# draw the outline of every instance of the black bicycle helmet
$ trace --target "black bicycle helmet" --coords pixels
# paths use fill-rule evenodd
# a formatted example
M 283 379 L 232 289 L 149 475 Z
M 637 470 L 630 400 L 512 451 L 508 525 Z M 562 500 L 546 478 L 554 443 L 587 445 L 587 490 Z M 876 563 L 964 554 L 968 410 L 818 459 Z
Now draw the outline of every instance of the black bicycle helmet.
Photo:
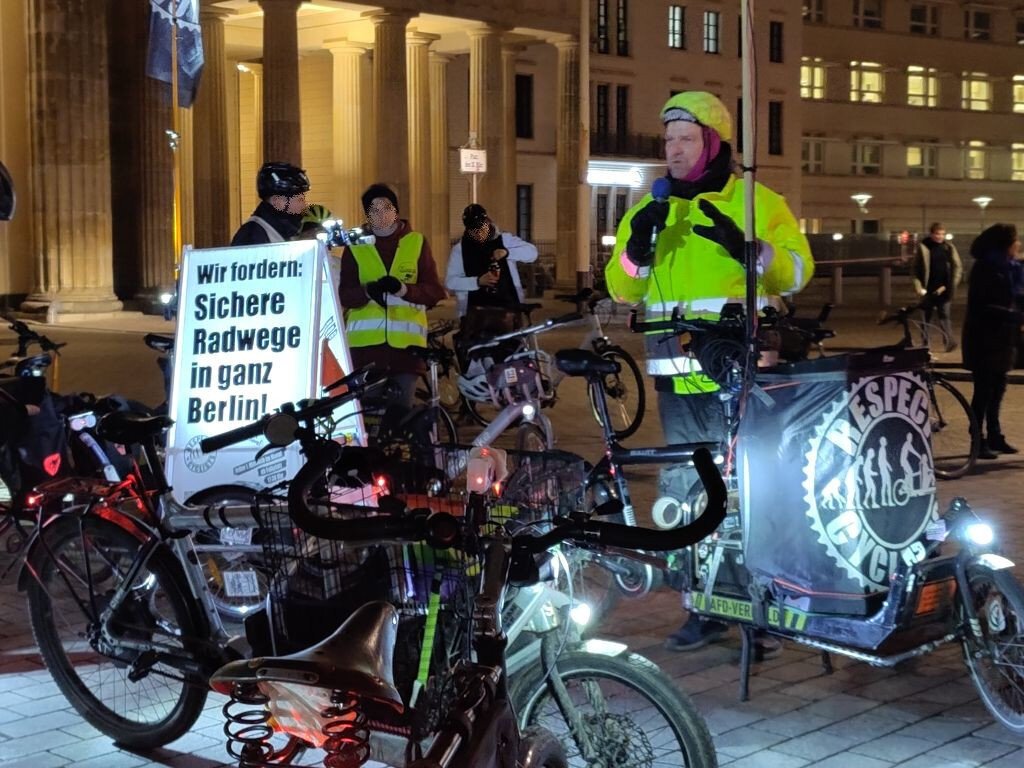
M 257 178 L 257 188 L 259 197 L 264 200 L 274 195 L 280 195 L 290 197 L 307 192 L 310 187 L 309 179 L 304 170 L 288 163 L 270 162 L 263 165 L 259 171 Z
M 15 211 L 16 201 L 13 181 L 6 167 L 0 162 L 0 221 L 8 221 L 12 219 Z

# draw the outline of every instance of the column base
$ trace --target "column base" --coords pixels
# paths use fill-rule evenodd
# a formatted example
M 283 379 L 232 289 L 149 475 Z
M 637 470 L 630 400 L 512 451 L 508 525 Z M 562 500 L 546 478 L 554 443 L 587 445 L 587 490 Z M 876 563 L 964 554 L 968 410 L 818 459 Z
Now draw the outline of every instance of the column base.
M 51 321 L 60 316 L 76 315 L 91 316 L 121 312 L 123 303 L 110 293 L 90 295 L 86 291 L 54 295 L 38 294 L 30 294 L 19 308 L 19 312 L 30 316 Z

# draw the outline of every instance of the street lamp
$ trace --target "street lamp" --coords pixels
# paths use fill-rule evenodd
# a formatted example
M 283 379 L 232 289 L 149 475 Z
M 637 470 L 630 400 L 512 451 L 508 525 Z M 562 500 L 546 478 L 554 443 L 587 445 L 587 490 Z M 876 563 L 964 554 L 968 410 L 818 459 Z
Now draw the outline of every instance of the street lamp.
M 869 212 L 866 206 L 873 196 L 871 194 L 863 193 L 858 193 L 850 196 L 858 207 L 859 211 L 856 234 L 863 234 L 863 216 Z
M 981 230 L 985 230 L 985 212 L 987 207 L 993 200 L 993 198 L 989 196 L 979 196 L 972 199 L 972 202 L 976 203 L 979 206 L 981 214 Z

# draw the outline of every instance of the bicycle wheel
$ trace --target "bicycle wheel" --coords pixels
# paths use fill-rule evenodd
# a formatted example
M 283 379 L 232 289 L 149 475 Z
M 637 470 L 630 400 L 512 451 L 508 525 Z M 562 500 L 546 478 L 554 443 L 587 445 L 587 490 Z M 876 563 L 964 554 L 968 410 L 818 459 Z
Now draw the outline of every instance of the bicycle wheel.
M 980 432 L 972 411 L 966 399 L 957 389 L 944 379 L 933 378 L 929 387 L 930 406 L 929 415 L 934 468 L 937 478 L 952 479 L 963 476 L 975 466 L 980 448 Z
M 964 657 L 982 701 L 990 712 L 1003 726 L 1017 734 L 1024 734 L 1024 590 L 1009 571 L 976 567 L 967 572 L 971 593 L 960 598 L 970 600 L 978 617 L 983 637 L 979 642 L 966 627 L 963 643 Z
M 642 768 L 666 767 L 712 768 L 718 764 L 708 727 L 692 700 L 671 683 L 656 665 L 639 655 L 609 656 L 574 650 L 562 654 L 557 661 L 558 676 L 566 686 L 573 712 L 579 715 L 582 733 L 574 738 L 538 662 L 513 679 L 510 695 L 522 729 L 537 725 L 548 729 L 563 743 L 571 767 Z
M 225 544 L 223 552 L 198 552 L 197 555 L 207 580 L 207 584 L 218 613 L 225 621 L 242 622 L 248 616 L 263 606 L 268 593 L 271 574 L 261 553 L 243 552 L 232 552 L 230 544 Z M 251 505 L 256 499 L 259 493 L 245 486 L 225 485 L 212 487 L 198 492 L 189 498 L 186 503 L 190 505 Z M 221 541 L 218 531 L 203 531 L 196 534 L 196 544 L 218 545 Z M 229 595 L 229 583 L 234 581 L 246 587 L 246 595 Z
M 43 543 L 32 563 L 34 578 L 28 583 L 27 596 L 32 630 L 43 659 L 61 692 L 86 721 L 121 745 L 136 749 L 149 749 L 164 745 L 184 735 L 200 715 L 207 697 L 206 681 L 190 676 L 160 660 L 151 650 L 137 650 L 120 641 L 176 647 L 184 655 L 192 652 L 190 640 L 206 639 L 206 623 L 192 600 L 181 566 L 169 551 L 159 547 L 129 586 L 129 597 L 104 628 L 97 622 L 116 589 L 120 588 L 142 544 L 136 538 L 112 522 L 93 516 L 67 515 L 49 526 L 43 534 Z
M 612 428 L 616 438 L 620 440 L 625 439 L 634 434 L 642 422 L 645 410 L 646 396 L 643 376 L 637 364 L 626 351 L 618 347 L 610 347 L 601 353 L 602 358 L 616 362 L 620 365 L 620 372 L 604 376 L 602 383 Z M 588 395 L 595 420 L 601 425 L 601 419 L 595 403 L 593 392 L 588 387 Z

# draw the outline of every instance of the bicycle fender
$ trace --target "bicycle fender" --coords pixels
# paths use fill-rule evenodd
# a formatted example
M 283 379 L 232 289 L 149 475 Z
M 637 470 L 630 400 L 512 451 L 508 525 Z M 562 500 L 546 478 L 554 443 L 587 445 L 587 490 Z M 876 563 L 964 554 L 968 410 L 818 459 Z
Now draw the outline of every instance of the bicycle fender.
M 995 553 L 982 553 L 971 558 L 968 562 L 966 566 L 968 570 L 973 567 L 979 567 L 994 571 L 1004 570 L 1014 567 L 1015 563 L 1007 558 Z
M 23 592 L 27 589 L 28 581 L 32 576 L 38 552 L 43 549 L 41 538 L 45 531 L 66 518 L 67 514 L 58 514 L 50 517 L 32 534 L 18 573 L 17 588 L 19 592 Z M 161 539 L 159 533 L 137 518 L 105 507 L 94 509 L 91 513 L 118 526 L 141 542 L 154 538 Z
M 594 638 L 583 641 L 579 647 L 583 652 L 595 655 L 599 655 L 609 657 L 617 657 L 625 655 L 629 653 L 628 646 L 624 644 L 606 640 Z

